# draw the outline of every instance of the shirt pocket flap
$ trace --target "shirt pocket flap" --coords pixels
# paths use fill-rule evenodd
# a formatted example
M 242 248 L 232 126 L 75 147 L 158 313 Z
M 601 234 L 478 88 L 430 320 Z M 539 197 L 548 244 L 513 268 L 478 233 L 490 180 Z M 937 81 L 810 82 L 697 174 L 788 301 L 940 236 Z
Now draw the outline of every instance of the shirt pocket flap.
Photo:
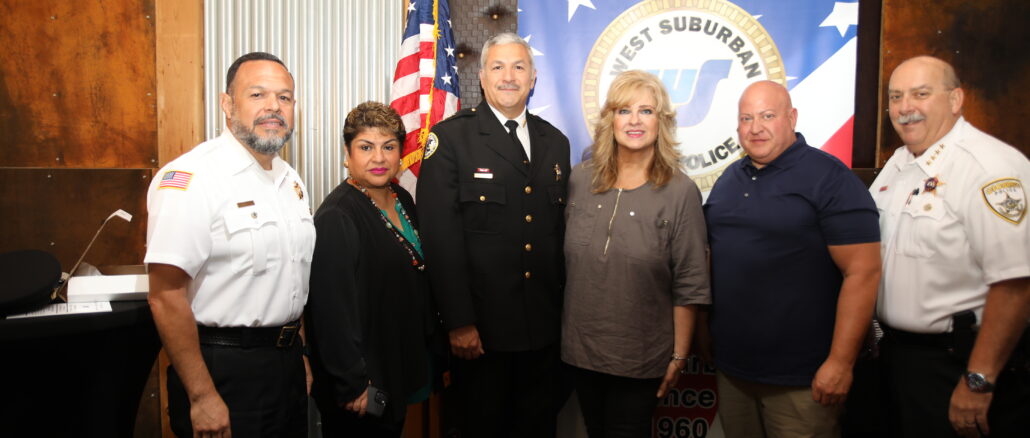
M 223 216 L 227 234 L 226 238 L 234 272 L 239 273 L 250 271 L 255 274 L 262 272 L 279 258 L 278 237 L 275 217 L 268 208 L 256 204 L 226 211 Z
M 503 185 L 479 182 L 461 184 L 459 190 L 459 202 L 463 202 L 483 203 L 506 204 L 505 189 Z
M 941 234 L 947 212 L 943 200 L 932 195 L 923 197 L 915 197 L 902 210 L 902 215 L 909 217 L 908 221 L 902 216 L 897 233 L 896 252 L 909 257 L 924 258 L 933 257 L 940 253 L 942 241 Z
M 919 197 L 915 198 L 903 209 L 903 213 L 913 217 L 915 220 L 924 219 L 940 220 L 946 213 L 944 206 L 943 200 L 934 196 L 929 197 Z
M 246 207 L 230 210 L 225 213 L 224 218 L 226 229 L 229 234 L 233 234 L 242 230 L 249 229 L 256 229 L 266 224 L 275 222 L 275 217 L 264 209 L 255 206 Z

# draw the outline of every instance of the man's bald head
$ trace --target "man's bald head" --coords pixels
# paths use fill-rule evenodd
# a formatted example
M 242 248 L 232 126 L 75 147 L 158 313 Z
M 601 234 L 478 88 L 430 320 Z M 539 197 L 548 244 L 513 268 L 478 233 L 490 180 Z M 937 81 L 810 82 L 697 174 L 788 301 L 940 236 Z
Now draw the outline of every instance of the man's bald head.
M 747 86 L 738 103 L 738 126 L 737 131 L 740 142 L 756 168 L 761 168 L 773 161 L 797 140 L 795 131 L 797 112 L 793 107 L 789 93 L 783 85 L 772 81 L 761 81 Z
M 788 110 L 793 108 L 791 98 L 787 89 L 782 85 L 776 82 L 769 80 L 763 80 L 749 85 L 742 94 L 740 99 L 737 105 L 743 104 L 745 100 L 751 100 L 759 98 L 766 99 L 771 102 L 776 101 L 781 102 Z
M 961 87 L 961 83 L 953 67 L 947 62 L 939 58 L 928 55 L 922 55 L 905 60 L 895 68 L 894 72 L 891 77 L 893 78 L 896 73 L 904 67 L 909 68 L 935 69 L 940 76 L 945 87 L 952 89 Z

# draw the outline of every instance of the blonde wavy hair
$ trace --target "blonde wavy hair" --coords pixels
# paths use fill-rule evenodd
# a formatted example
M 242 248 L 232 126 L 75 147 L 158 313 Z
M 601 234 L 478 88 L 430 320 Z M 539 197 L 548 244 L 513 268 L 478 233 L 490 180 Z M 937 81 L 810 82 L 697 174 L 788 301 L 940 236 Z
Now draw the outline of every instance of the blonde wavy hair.
M 614 135 L 614 116 L 619 109 L 629 106 L 641 90 L 649 91 L 655 99 L 659 130 L 655 148 L 655 153 L 648 174 L 648 180 L 657 188 L 666 185 L 677 172 L 682 172 L 681 155 L 676 147 L 675 134 L 676 127 L 675 112 L 672 108 L 669 96 L 662 83 L 655 75 L 639 70 L 630 70 L 619 74 L 609 88 L 605 103 L 595 128 L 594 141 L 591 147 L 593 156 L 587 166 L 593 169 L 592 192 L 599 193 L 612 189 L 619 178 L 617 161 L 618 147 Z

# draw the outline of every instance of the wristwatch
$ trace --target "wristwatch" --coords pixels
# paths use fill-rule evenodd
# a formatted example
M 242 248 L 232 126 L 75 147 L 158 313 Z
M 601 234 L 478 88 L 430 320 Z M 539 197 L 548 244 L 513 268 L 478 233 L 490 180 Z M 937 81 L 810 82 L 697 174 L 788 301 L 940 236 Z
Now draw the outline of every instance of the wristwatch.
M 995 385 L 987 380 L 984 374 L 968 371 L 964 375 L 967 386 L 972 393 L 989 393 L 993 392 Z

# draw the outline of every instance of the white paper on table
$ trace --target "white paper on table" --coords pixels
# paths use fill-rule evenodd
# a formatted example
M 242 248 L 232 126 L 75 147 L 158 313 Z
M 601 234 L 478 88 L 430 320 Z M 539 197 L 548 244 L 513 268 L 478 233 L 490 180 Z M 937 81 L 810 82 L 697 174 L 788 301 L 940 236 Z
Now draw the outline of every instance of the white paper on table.
M 112 312 L 112 307 L 108 300 L 103 302 L 86 302 L 64 303 L 55 303 L 31 312 L 20 314 L 10 315 L 6 317 L 7 319 L 28 318 L 51 316 L 87 313 Z

